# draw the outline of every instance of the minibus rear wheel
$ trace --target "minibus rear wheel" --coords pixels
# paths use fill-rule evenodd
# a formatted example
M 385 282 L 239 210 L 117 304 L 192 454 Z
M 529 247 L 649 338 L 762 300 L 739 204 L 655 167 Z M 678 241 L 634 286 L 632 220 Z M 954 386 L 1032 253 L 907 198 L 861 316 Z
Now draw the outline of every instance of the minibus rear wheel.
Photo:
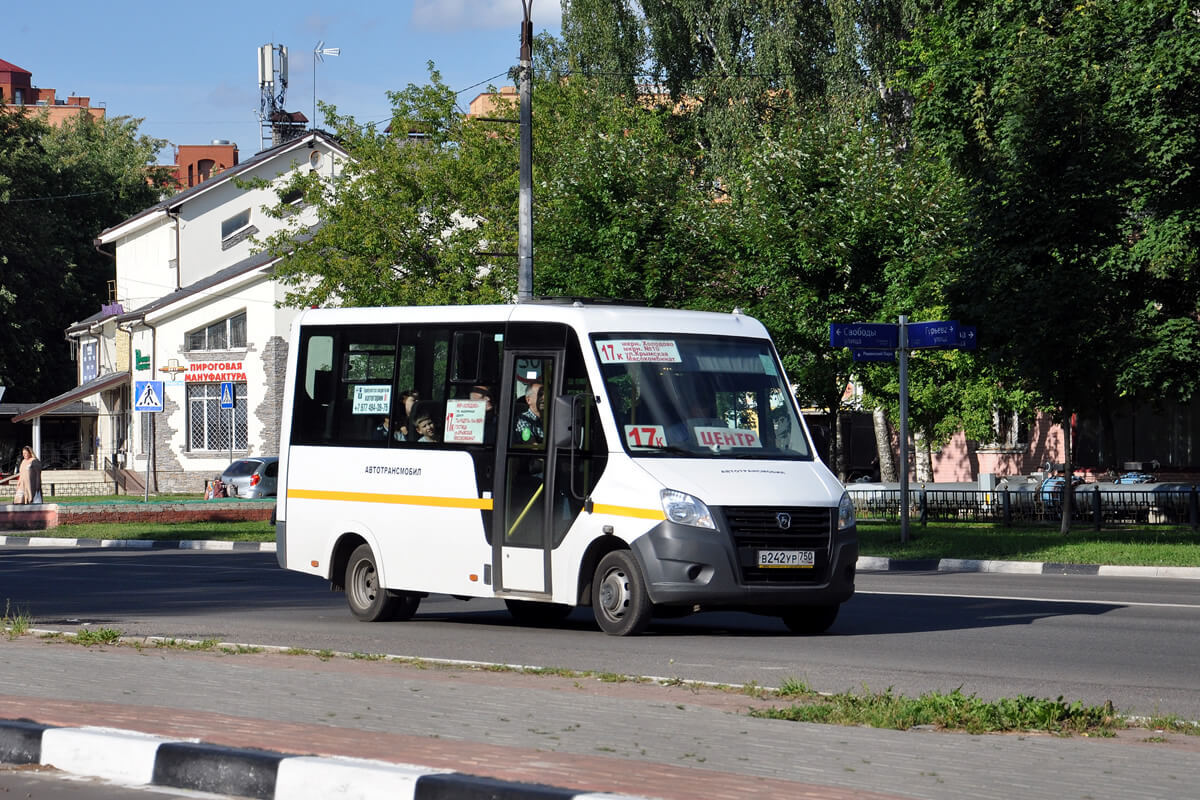
M 353 551 L 347 565 L 345 579 L 345 592 L 351 612 L 361 621 L 372 622 L 391 619 L 396 609 L 398 599 L 392 596 L 380 585 L 376 560 L 371 547 L 367 544 L 361 544 Z
M 836 619 L 840 608 L 840 604 L 835 604 L 812 606 L 801 606 L 792 608 L 780 615 L 781 619 L 791 632 L 799 634 L 810 635 L 820 634 L 826 632 Z
M 652 614 L 652 607 L 641 572 L 633 555 L 627 550 L 616 550 L 604 556 L 598 564 L 592 584 L 592 603 L 594 616 L 597 623 L 606 634 L 621 636 L 634 635 L 644 630 L 649 624 Z

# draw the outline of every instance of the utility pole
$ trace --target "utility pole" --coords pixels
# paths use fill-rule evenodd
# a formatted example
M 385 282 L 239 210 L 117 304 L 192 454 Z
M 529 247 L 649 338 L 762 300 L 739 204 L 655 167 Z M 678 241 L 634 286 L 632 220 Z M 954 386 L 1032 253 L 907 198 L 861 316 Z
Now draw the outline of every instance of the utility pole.
M 531 105 L 532 43 L 533 38 L 531 16 L 532 0 L 522 0 L 524 15 L 522 24 L 519 63 L 519 203 L 518 272 L 518 302 L 530 301 L 533 295 L 532 182 L 532 163 Z
M 900 387 L 899 400 L 900 500 L 900 543 L 907 543 L 910 537 L 909 530 L 909 477 L 908 460 L 909 456 L 908 439 L 909 432 L 908 361 L 908 320 L 906 315 L 899 315 L 897 328 L 898 338 L 899 382 Z

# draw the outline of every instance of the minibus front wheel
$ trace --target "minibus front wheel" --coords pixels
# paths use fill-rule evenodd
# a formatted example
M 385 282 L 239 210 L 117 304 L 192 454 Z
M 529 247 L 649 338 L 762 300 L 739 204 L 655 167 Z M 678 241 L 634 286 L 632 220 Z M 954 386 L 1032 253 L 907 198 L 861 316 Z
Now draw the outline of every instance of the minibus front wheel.
M 652 607 L 641 571 L 632 553 L 627 550 L 615 550 L 604 556 L 598 564 L 592 584 L 592 604 L 595 621 L 606 634 L 622 636 L 634 635 L 644 630 L 649 624 L 652 614 Z

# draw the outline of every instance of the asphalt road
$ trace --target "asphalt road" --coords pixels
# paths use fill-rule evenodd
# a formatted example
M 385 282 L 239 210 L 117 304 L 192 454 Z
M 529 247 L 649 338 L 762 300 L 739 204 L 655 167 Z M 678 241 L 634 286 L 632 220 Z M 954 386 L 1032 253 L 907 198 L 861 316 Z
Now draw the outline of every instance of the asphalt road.
M 324 581 L 278 569 L 273 554 L 178 551 L 0 548 L 0 602 L 10 614 L 27 614 L 35 627 L 59 630 L 108 627 L 126 634 L 526 665 L 774 686 L 791 677 L 822 691 L 893 689 L 907 695 L 960 688 L 987 698 L 1022 694 L 1099 704 L 1109 699 L 1126 714 L 1171 713 L 1200 720 L 1200 585 L 1196 581 L 1102 577 L 924 573 L 860 573 L 857 596 L 847 604 L 828 636 L 790 636 L 776 619 L 733 613 L 712 613 L 656 622 L 645 636 L 621 639 L 600 634 L 583 608 L 554 630 L 515 625 L 499 601 L 427 597 L 413 621 L 366 625 L 353 620 L 341 595 L 330 593 Z

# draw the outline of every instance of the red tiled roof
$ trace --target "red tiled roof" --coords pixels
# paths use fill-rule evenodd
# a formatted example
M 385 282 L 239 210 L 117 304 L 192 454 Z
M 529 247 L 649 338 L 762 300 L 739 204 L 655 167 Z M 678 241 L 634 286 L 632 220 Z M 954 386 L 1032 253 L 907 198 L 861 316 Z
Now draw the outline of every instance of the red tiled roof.
M 27 75 L 32 75 L 29 71 L 4 60 L 0 58 L 0 72 L 15 72 Z

